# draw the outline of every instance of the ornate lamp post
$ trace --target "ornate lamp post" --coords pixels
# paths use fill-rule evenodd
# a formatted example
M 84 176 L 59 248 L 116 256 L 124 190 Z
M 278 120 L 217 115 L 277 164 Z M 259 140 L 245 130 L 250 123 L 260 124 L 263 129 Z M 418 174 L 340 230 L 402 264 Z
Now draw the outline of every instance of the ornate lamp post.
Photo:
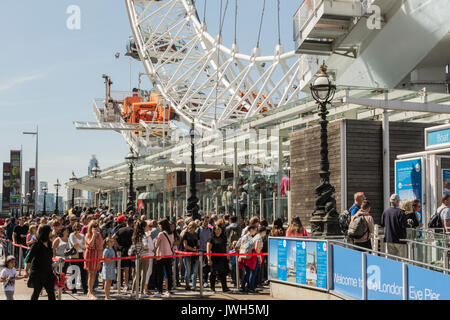
M 192 122 L 190 133 L 191 141 L 191 160 L 190 183 L 190 196 L 188 199 L 187 207 L 187 211 L 188 215 L 191 215 L 193 219 L 202 219 L 198 212 L 199 211 L 198 200 L 196 196 L 196 180 L 195 157 L 195 140 L 194 142 L 195 137 L 194 122 Z
M 136 156 L 131 147 L 130 146 L 130 151 L 128 154 L 125 158 L 129 165 L 129 190 L 127 208 L 127 212 L 132 211 L 133 211 L 134 214 L 135 208 L 135 194 L 133 186 L 133 168 L 138 157 Z
M 98 162 L 96 161 L 93 168 L 91 169 L 91 173 L 94 178 L 97 178 L 98 176 L 101 172 L 100 168 L 98 166 Z
M 75 188 L 72 187 L 72 196 L 71 203 L 72 211 L 75 206 L 74 202 L 75 194 Z M 78 177 L 77 179 L 74 173 L 74 171 L 72 171 L 72 177 L 68 180 L 72 182 L 76 182 L 78 179 Z
M 29 216 L 29 210 L 31 195 L 28 191 L 26 194 L 26 198 L 27 212 L 27 216 Z
M 320 109 L 319 115 L 321 119 L 320 121 L 321 129 L 321 152 L 320 169 L 319 173 L 320 177 L 320 184 L 316 189 L 316 195 L 315 210 L 310 221 L 313 236 L 321 236 L 340 235 L 341 232 L 338 221 L 338 213 L 336 209 L 336 201 L 333 195 L 335 188 L 330 184 L 329 177 L 330 177 L 328 155 L 328 143 L 327 128 L 328 122 L 326 118 L 328 113 L 327 108 L 334 96 L 336 88 L 332 81 L 327 74 L 327 67 L 324 62 L 319 73 L 318 73 L 310 86 L 311 93 L 313 97 L 318 104 Z
M 46 214 L 46 197 L 48 189 L 48 188 L 44 186 L 42 189 L 43 193 L 44 193 L 43 204 L 43 216 L 47 215 Z
M 56 189 L 56 200 L 55 209 L 54 213 L 57 214 L 59 214 L 58 196 L 59 187 L 61 186 L 59 182 L 59 179 L 57 179 L 56 184 L 55 182 L 54 186 Z

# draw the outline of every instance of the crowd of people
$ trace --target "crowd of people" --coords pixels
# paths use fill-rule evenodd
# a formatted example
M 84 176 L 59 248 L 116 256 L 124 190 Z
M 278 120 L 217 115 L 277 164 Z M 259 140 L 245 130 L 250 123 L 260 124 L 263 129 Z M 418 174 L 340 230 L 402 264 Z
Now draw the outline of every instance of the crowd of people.
M 138 286 L 141 298 L 154 297 L 169 297 L 177 290 L 198 291 L 201 283 L 215 294 L 218 282 L 223 292 L 230 292 L 230 284 L 236 287 L 237 273 L 239 277 L 238 288 L 241 293 L 255 294 L 268 284 L 267 267 L 267 255 L 254 255 L 268 252 L 268 236 L 304 236 L 308 235 L 299 218 L 294 218 L 289 228 L 285 230 L 281 219 L 276 219 L 270 228 L 267 221 L 256 216 L 244 221 L 236 216 L 225 214 L 213 214 L 194 220 L 189 216 L 172 220 L 165 218 L 159 220 L 147 219 L 146 215 L 138 216 L 132 212 L 124 213 L 115 213 L 108 207 L 94 209 L 74 210 L 62 216 L 53 215 L 49 217 L 31 217 L 8 218 L 0 229 L 0 237 L 10 240 L 12 244 L 18 244 L 31 248 L 19 254 L 19 247 L 3 245 L 8 266 L 22 264 L 29 287 L 33 288 L 32 299 L 38 299 L 43 288 L 47 290 L 48 299 L 55 299 L 54 284 L 60 274 L 65 274 L 65 279 L 72 279 L 73 271 L 78 269 L 81 286 L 67 282 L 63 289 L 65 293 L 86 295 L 91 299 L 97 299 L 100 292 L 104 291 L 105 300 L 111 299 L 111 288 L 121 288 L 121 293 L 135 296 Z M 124 259 L 120 260 L 120 276 L 118 272 L 118 262 L 113 258 L 132 256 L 155 258 Z M 210 255 L 206 253 L 221 254 L 233 253 L 250 254 L 238 256 Z M 200 279 L 200 259 L 202 259 L 202 279 Z M 81 259 L 85 261 L 63 261 Z M 174 255 L 185 254 L 182 258 Z

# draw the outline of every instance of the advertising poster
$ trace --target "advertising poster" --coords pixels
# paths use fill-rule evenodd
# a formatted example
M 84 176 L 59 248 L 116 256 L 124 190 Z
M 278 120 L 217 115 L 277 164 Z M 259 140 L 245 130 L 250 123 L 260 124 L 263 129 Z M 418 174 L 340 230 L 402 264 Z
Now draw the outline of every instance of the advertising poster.
M 9 205 L 10 189 L 10 163 L 3 163 L 3 170 L 2 191 L 2 206 L 1 211 L 5 212 L 10 210 L 9 209 Z
M 296 272 L 296 282 L 297 284 L 306 285 L 306 241 L 296 241 L 296 263 L 297 267 Z
M 10 162 L 10 208 L 17 208 L 20 206 L 21 194 L 21 151 L 11 150 L 10 157 L 11 161 Z
M 333 262 L 333 290 L 337 292 L 356 299 L 362 299 L 362 292 L 363 288 L 362 283 L 362 252 L 335 245 L 332 246 Z
M 279 239 L 278 242 L 278 262 L 277 279 L 283 281 L 287 281 L 287 240 L 285 239 Z
M 442 172 L 442 193 L 445 194 L 449 195 L 450 193 L 450 169 L 443 169 Z
M 287 281 L 290 282 L 295 283 L 296 281 L 296 245 L 297 241 L 288 240 L 287 243 Z
M 269 239 L 269 254 L 268 258 L 269 262 L 269 279 L 277 279 L 278 269 L 278 240 L 276 239 Z
M 422 178 L 422 158 L 407 160 L 397 160 L 395 163 L 395 193 L 399 195 L 401 200 L 410 200 L 419 199 L 423 203 L 422 187 L 423 183 Z M 422 209 L 419 213 L 419 222 L 422 223 Z
M 317 264 L 316 243 L 314 242 L 309 242 L 308 240 L 306 247 L 306 284 L 312 286 L 317 286 Z
M 430 270 L 415 266 L 408 265 L 408 300 L 450 300 L 450 275 L 443 274 L 443 273 Z
M 327 288 L 327 243 L 325 242 L 316 242 L 316 247 L 317 261 L 316 265 L 317 267 L 316 272 L 317 270 L 317 287 L 325 289 Z

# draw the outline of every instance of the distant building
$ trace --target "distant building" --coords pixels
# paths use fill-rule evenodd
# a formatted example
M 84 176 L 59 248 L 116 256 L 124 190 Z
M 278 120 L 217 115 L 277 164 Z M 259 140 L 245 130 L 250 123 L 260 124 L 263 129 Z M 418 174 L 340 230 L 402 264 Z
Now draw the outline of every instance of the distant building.
M 92 155 L 92 157 L 89 161 L 88 171 L 88 175 L 92 175 L 91 174 L 92 169 L 97 161 L 97 165 L 98 165 L 98 161 L 95 155 Z M 88 200 L 91 200 L 93 198 L 93 194 L 92 192 L 88 192 Z

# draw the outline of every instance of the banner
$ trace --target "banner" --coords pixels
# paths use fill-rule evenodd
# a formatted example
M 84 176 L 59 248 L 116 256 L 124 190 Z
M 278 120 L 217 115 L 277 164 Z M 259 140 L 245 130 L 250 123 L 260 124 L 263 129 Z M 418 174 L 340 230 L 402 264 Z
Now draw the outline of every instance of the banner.
M 450 194 L 450 170 L 448 169 L 442 169 L 442 193 L 447 195 Z
M 3 163 L 3 173 L 2 194 L 2 206 L 1 211 L 5 211 L 3 212 L 9 211 L 10 185 L 10 163 Z
M 403 268 L 402 263 L 389 259 L 369 254 L 366 254 L 367 276 L 367 300 L 403 300 Z
M 269 279 L 318 288 L 327 289 L 327 242 L 307 239 L 300 239 L 298 240 L 281 238 L 269 238 Z
M 408 265 L 408 300 L 450 300 L 450 276 L 442 273 L 415 266 Z
M 10 170 L 10 208 L 16 208 L 20 207 L 21 195 L 21 150 L 16 151 L 11 149 L 10 157 L 11 161 Z
M 362 294 L 363 286 L 362 281 L 363 277 L 362 272 L 362 252 L 346 248 L 336 245 L 332 245 L 333 267 L 333 290 L 337 292 L 353 298 L 359 299 L 363 298 Z
M 416 159 L 404 160 L 395 160 L 395 193 L 399 195 L 401 200 L 412 200 L 419 199 L 423 205 L 423 170 L 422 161 L 421 157 Z M 419 214 L 419 222 L 422 223 L 422 209 L 418 212 Z

